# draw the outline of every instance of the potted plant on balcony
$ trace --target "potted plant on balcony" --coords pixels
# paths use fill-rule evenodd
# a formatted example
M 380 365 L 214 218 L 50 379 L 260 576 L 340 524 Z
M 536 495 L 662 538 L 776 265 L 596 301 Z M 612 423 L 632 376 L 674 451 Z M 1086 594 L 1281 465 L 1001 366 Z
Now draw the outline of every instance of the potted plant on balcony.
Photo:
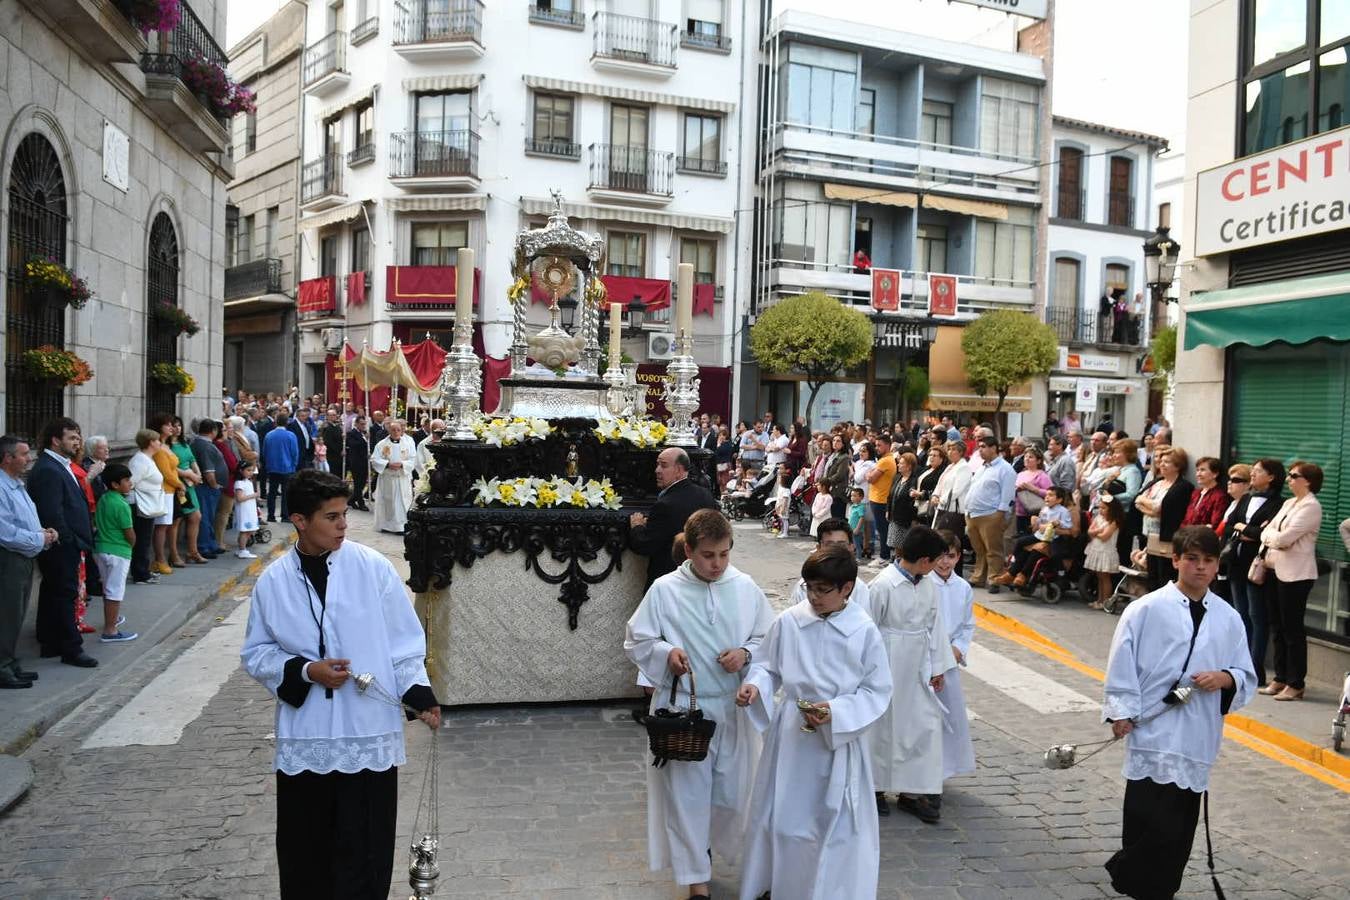
M 182 20 L 181 0 L 122 0 L 119 4 L 124 10 L 132 23 L 144 36 L 152 32 L 166 33 L 172 31 Z
M 86 361 L 70 351 L 59 349 L 49 344 L 25 351 L 21 357 L 22 371 L 33 380 L 55 382 L 63 386 L 75 386 L 83 384 L 92 379 L 94 372 Z
M 24 269 L 25 288 L 29 294 L 68 304 L 77 309 L 83 308 L 93 294 L 85 280 L 76 276 L 73 271 L 53 258 L 34 255 L 29 258 Z
M 154 306 L 153 315 L 158 319 L 171 323 L 178 328 L 179 333 L 185 333 L 189 336 L 195 336 L 200 330 L 200 324 L 184 310 L 171 303 L 161 301 Z
M 164 385 L 174 387 L 177 393 L 184 394 L 191 394 L 195 392 L 195 379 L 183 368 L 177 364 L 166 362 L 160 362 L 151 366 L 149 374 L 152 379 Z
M 254 92 L 234 82 L 219 63 L 197 53 L 183 63 L 183 83 L 208 106 L 216 117 L 227 119 L 239 113 L 250 113 L 256 110 Z

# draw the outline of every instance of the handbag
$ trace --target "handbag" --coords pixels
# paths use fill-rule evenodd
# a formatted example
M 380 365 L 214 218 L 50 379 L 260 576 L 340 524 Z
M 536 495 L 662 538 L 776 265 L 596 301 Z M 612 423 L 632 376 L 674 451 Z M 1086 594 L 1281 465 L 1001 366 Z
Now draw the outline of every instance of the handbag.
M 688 709 L 668 708 L 658 709 L 644 720 L 654 767 L 661 767 L 670 761 L 703 761 L 706 757 L 717 723 L 707 718 L 698 707 L 693 669 L 688 672 L 690 683 L 690 701 Z M 674 708 L 680 676 L 676 676 L 672 681 L 669 706 Z
M 1254 558 L 1249 568 L 1247 575 L 1247 580 L 1252 584 L 1258 585 L 1263 585 L 1266 581 L 1269 568 L 1265 560 L 1265 548 Z
M 1104 486 L 1104 490 L 1108 493 L 1114 496 L 1126 492 L 1127 486 L 1125 482 L 1119 478 L 1115 478 L 1109 482 Z
M 1034 516 L 1041 511 L 1044 505 L 1044 500 L 1043 496 L 1037 494 L 1028 487 L 1024 486 L 1017 490 L 1019 500 L 1024 508 L 1029 514 Z
M 1151 556 L 1156 556 L 1171 557 L 1173 553 L 1171 542 L 1162 540 L 1158 533 L 1151 533 L 1147 536 L 1146 553 Z

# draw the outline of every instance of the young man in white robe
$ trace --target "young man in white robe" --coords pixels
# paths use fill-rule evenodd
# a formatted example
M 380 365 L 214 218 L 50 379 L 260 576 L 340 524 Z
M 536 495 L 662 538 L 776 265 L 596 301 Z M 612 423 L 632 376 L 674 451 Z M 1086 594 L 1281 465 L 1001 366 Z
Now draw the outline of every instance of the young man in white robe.
M 928 797 L 942 792 L 944 711 L 936 692 L 944 687 L 944 673 L 956 665 L 934 583 L 927 577 L 947 548 L 942 538 L 930 528 L 917 525 L 906 534 L 896 558 L 869 584 L 869 611 L 887 650 L 894 689 L 890 706 L 869 734 L 877 812 L 889 816 L 885 793 L 897 793 L 897 809 L 912 813 L 928 824 L 937 824 L 941 811 Z
M 959 668 L 965 662 L 975 628 L 972 587 L 954 571 L 963 550 L 960 539 L 953 531 L 942 530 L 938 532 L 946 545 L 946 551 L 935 563 L 929 577 L 937 588 L 939 604 L 955 664 L 944 673 L 943 687 L 937 691 L 937 697 L 943 708 L 943 780 L 975 772 L 975 758 Z M 941 794 L 928 797 L 940 810 Z
M 268 566 L 255 584 L 241 657 L 244 669 L 278 699 L 274 728 L 277 807 L 277 850 L 282 900 L 318 897 L 387 898 L 392 876 L 397 806 L 397 767 L 405 762 L 404 712 L 396 703 L 381 701 L 375 692 L 403 700 L 433 730 L 440 726 L 440 710 L 424 666 L 425 637 L 401 579 L 389 560 L 375 550 L 345 540 L 348 486 L 334 475 L 306 469 L 295 476 L 286 491 L 289 516 L 298 533 L 297 546 Z M 373 673 L 376 687 L 360 694 L 350 673 Z
M 690 679 L 682 676 L 694 672 L 699 707 L 716 725 L 707 757 L 699 762 L 671 761 L 648 767 L 648 862 L 653 871 L 670 868 L 678 884 L 688 886 L 690 898 L 709 898 L 713 851 L 732 865 L 739 861 L 748 803 L 761 741 L 745 715 L 735 704 L 736 692 L 774 617 L 766 596 L 750 578 L 730 565 L 732 533 L 730 524 L 718 510 L 702 509 L 689 516 L 684 528 L 687 562 L 654 582 L 627 625 L 624 650 L 655 689 L 649 708 L 652 713 L 670 703 L 671 684 L 679 677 L 675 707 L 688 708 Z
M 879 865 L 879 831 L 877 813 L 868 795 L 872 784 L 866 733 L 889 706 L 892 691 L 891 674 L 880 633 L 860 604 L 850 600 L 857 578 L 857 565 L 849 545 L 818 548 L 801 567 L 807 595 L 774 621 L 736 701 L 747 708 L 755 727 L 767 733 L 752 800 L 739 900 L 826 900 L 876 897 Z M 784 696 L 780 706 L 774 698 L 780 687 Z
M 413 498 L 413 471 L 416 460 L 416 446 L 412 438 L 406 434 L 404 421 L 395 419 L 389 423 L 387 436 L 376 444 L 371 453 L 370 463 L 379 479 L 379 486 L 376 492 L 374 515 L 376 529 L 401 535 L 406 527 L 407 513 Z
M 1107 666 L 1103 718 L 1116 738 L 1126 737 L 1122 848 L 1106 864 L 1115 891 L 1140 900 L 1173 896 L 1179 888 L 1191 850 L 1203 795 L 1222 741 L 1223 716 L 1245 705 L 1256 690 L 1256 678 L 1241 618 L 1233 608 L 1208 589 L 1217 572 L 1221 543 L 1207 525 L 1178 528 L 1171 543 L 1177 580 L 1129 604 L 1116 627 Z M 1177 688 L 1195 689 L 1184 703 L 1168 702 Z
M 853 547 L 853 532 L 846 519 L 836 517 L 826 519 L 819 524 L 816 536 L 818 549 L 825 549 L 838 546 Z M 849 603 L 854 604 L 865 611 L 868 605 L 869 587 L 862 579 L 854 579 L 854 585 L 848 599 Z M 802 578 L 797 582 L 790 600 L 794 605 L 807 599 L 806 579 Z

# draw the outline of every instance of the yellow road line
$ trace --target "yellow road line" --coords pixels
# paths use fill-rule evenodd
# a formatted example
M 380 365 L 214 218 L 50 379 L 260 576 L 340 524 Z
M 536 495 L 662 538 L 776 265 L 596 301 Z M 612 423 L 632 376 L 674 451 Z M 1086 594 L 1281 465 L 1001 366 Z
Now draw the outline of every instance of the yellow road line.
M 1346 793 L 1350 793 L 1350 760 L 1266 723 L 1238 714 L 1230 714 L 1225 719 L 1224 733 L 1226 737 L 1279 763 L 1288 766 Z M 1026 648 L 1100 682 L 1106 680 L 1104 671 L 1082 662 L 1070 651 L 1021 621 L 977 603 L 974 610 L 977 624 L 990 633 Z

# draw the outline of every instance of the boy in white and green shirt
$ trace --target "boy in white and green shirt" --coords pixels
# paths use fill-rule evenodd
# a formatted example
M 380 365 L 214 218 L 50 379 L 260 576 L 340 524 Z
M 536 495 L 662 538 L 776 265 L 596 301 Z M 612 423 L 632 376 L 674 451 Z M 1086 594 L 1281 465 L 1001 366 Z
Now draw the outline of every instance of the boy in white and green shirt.
M 137 633 L 120 631 L 119 627 L 124 620 L 119 616 L 120 604 L 123 599 L 135 541 L 131 508 L 125 496 L 131 493 L 131 472 L 124 464 L 110 463 L 104 469 L 103 480 L 108 489 L 99 500 L 94 513 L 95 536 L 94 547 L 94 558 L 104 585 L 104 602 L 103 629 L 99 639 L 105 643 L 132 641 L 138 637 Z

